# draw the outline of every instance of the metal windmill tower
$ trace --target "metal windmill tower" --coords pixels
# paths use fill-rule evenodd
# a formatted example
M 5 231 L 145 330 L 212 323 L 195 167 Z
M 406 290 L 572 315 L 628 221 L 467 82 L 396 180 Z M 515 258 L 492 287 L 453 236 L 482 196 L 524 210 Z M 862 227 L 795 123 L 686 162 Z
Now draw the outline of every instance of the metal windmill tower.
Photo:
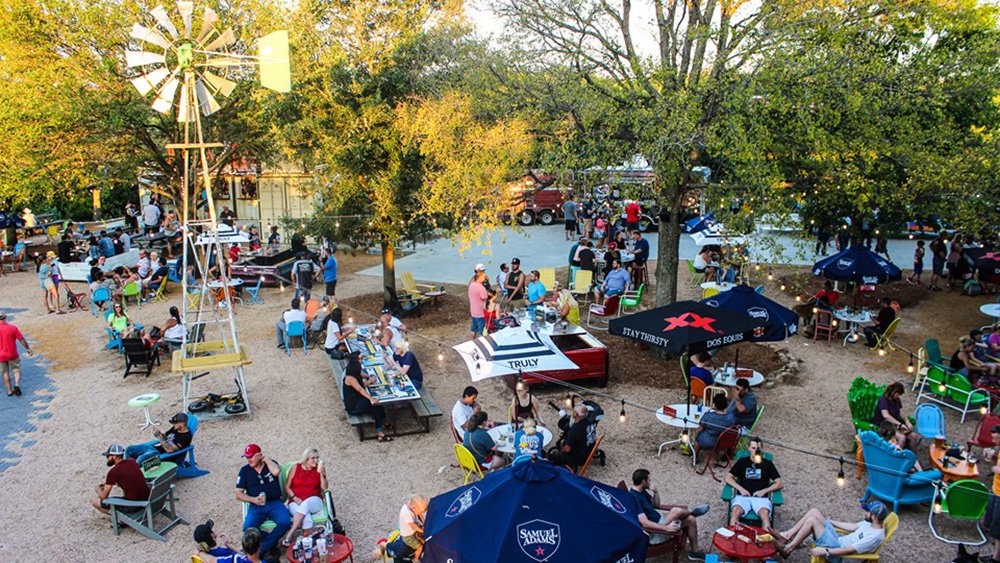
M 217 97 L 228 97 L 236 87 L 237 72 L 258 67 L 262 86 L 280 92 L 289 92 L 291 88 L 287 31 L 276 31 L 258 39 L 256 56 L 239 52 L 237 37 L 230 28 L 219 31 L 217 14 L 211 7 L 202 8 L 198 34 L 193 31 L 196 7 L 193 1 L 175 2 L 180 25 L 176 25 L 164 7 L 158 6 L 150 12 L 154 23 L 148 27 L 135 22 L 129 34 L 139 49 L 126 51 L 126 65 L 140 74 L 130 81 L 143 96 L 156 92 L 151 107 L 159 113 L 176 115 L 183 128 L 183 142 L 166 146 L 183 153 L 182 276 L 184 319 L 189 327 L 201 327 L 205 340 L 198 338 L 189 343 L 187 334 L 180 350 L 174 353 L 172 370 L 184 374 L 184 408 L 188 408 L 191 381 L 210 371 L 233 370 L 243 402 L 226 405 L 225 413 L 202 413 L 202 418 L 251 413 L 243 369 L 251 361 L 246 349 L 241 347 L 233 312 L 228 271 L 221 264 L 226 258 L 224 243 L 247 241 L 228 227 L 220 228 L 214 206 L 207 151 L 225 144 L 205 142 L 201 120 L 220 109 Z M 208 271 L 214 259 L 219 262 L 221 299 L 214 303 L 208 291 Z M 189 261 L 192 257 L 203 281 L 196 297 L 189 299 Z M 190 201 L 191 193 L 204 194 L 207 204 L 207 217 L 197 218 Z M 215 327 L 219 338 L 212 340 L 208 334 Z M 200 180 L 203 185 L 200 190 L 191 190 Z

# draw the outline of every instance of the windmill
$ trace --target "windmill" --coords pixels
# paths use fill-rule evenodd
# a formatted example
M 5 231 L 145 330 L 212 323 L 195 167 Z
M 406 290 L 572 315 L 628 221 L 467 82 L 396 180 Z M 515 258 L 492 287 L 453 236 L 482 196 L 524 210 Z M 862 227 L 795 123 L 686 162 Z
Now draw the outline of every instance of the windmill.
M 222 262 L 226 260 L 223 243 L 247 241 L 233 229 L 220 228 L 214 206 L 207 151 L 212 148 L 222 148 L 225 144 L 204 142 L 202 120 L 220 109 L 220 99 L 228 97 L 249 69 L 258 68 L 262 86 L 278 92 L 289 92 L 291 88 L 287 31 L 276 31 L 258 39 L 256 56 L 243 53 L 241 43 L 230 27 L 220 30 L 217 13 L 210 7 L 203 8 L 195 31 L 195 2 L 181 0 L 175 3 L 179 26 L 162 5 L 150 11 L 150 26 L 135 22 L 129 34 L 137 49 L 126 50 L 126 66 L 138 74 L 130 81 L 142 96 L 153 94 L 152 109 L 162 114 L 175 115 L 183 130 L 183 143 L 167 144 L 167 148 L 183 152 L 182 275 L 184 319 L 190 329 L 178 351 L 173 354 L 172 371 L 184 373 L 184 408 L 188 409 L 191 382 L 207 372 L 232 369 L 243 400 L 226 405 L 224 413 L 197 413 L 202 418 L 251 413 L 243 368 L 251 362 L 247 350 L 240 345 L 234 316 L 230 277 Z M 207 204 L 207 217 L 197 218 L 190 205 L 190 188 L 200 175 Z M 209 292 L 208 271 L 216 257 L 219 262 L 218 299 Z M 192 287 L 188 269 L 192 257 L 203 282 L 199 288 Z M 220 336 L 215 340 L 201 338 L 214 324 Z

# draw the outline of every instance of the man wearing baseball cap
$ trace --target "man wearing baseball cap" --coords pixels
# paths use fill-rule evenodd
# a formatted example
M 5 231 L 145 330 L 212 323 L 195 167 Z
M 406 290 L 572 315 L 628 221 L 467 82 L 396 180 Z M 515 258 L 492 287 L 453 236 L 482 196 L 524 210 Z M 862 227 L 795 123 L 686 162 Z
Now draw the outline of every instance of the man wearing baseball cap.
M 17 346 L 18 341 L 24 347 L 29 357 L 33 355 L 31 348 L 21 332 L 15 325 L 7 322 L 7 313 L 0 309 L 0 369 L 7 392 L 8 397 L 14 395 L 20 396 L 22 393 L 19 385 L 21 376 L 21 364 Z M 13 377 L 13 386 L 10 378 Z
M 101 454 L 107 459 L 107 464 L 110 468 L 104 481 L 98 484 L 94 489 L 98 496 L 91 501 L 92 506 L 103 513 L 108 514 L 110 510 L 106 502 L 115 484 L 121 488 L 123 493 L 119 498 L 138 501 L 148 500 L 150 491 L 140 467 L 134 460 L 125 458 L 125 448 L 119 444 L 113 444 Z
M 165 433 L 154 427 L 153 434 L 157 440 L 140 444 L 128 446 L 125 451 L 127 458 L 136 459 L 137 463 L 142 464 L 146 460 L 161 454 L 175 452 L 189 446 L 192 442 L 193 435 L 188 426 L 188 415 L 183 412 L 178 412 L 168 420 L 172 427 Z M 185 453 L 180 455 L 164 457 L 162 461 L 168 461 L 180 465 L 183 461 Z
M 871 501 L 860 505 L 865 514 L 864 520 L 857 522 L 844 522 L 828 519 L 817 509 L 811 509 L 790 529 L 782 533 L 774 532 L 775 540 L 781 548 L 779 553 L 786 558 L 810 536 L 814 539 L 815 546 L 810 551 L 811 556 L 824 557 L 830 563 L 840 563 L 841 556 L 874 552 L 882 543 L 885 537 L 884 522 L 892 512 L 880 501 Z M 849 533 L 839 536 L 838 529 Z
M 229 544 L 229 542 L 223 533 L 217 536 L 213 530 L 214 524 L 213 520 L 209 519 L 204 523 L 196 526 L 193 535 L 200 553 L 207 554 L 217 558 L 235 555 L 239 552 Z
M 526 277 L 524 273 L 520 268 L 520 259 L 515 257 L 511 261 L 511 269 L 507 276 L 504 288 L 512 302 L 524 298 L 524 290 L 526 283 Z
M 248 444 L 243 455 L 248 462 L 240 469 L 236 486 L 236 499 L 249 504 L 242 529 L 257 528 L 268 519 L 275 523 L 275 527 L 263 536 L 260 550 L 266 557 L 291 527 L 291 516 L 282 501 L 282 492 L 279 479 L 280 467 L 277 462 L 264 456 L 260 447 L 256 444 Z

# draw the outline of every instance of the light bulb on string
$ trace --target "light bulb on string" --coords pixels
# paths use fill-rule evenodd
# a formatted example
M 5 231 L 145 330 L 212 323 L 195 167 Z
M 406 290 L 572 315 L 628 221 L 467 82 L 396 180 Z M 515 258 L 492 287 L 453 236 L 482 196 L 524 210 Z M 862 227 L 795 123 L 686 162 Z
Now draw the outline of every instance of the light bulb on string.
M 283 283 L 279 283 L 280 291 L 283 292 L 285 291 L 285 285 L 284 287 Z
M 910 358 L 906 370 L 907 373 L 913 373 L 915 368 L 913 355 L 911 354 L 910 353 Z
M 690 438 L 689 432 L 686 428 L 682 431 L 681 435 L 681 439 L 682 443 L 686 445 L 689 444 Z
M 758 464 L 762 463 L 763 458 L 759 451 L 755 452 L 752 458 L 753 463 Z
M 773 281 L 773 272 L 769 270 L 767 277 L 768 281 Z
M 817 314 L 819 312 L 819 308 L 814 306 L 812 310 L 813 314 Z
M 946 390 L 946 386 L 944 382 L 942 381 L 938 386 L 938 390 L 940 393 L 944 393 Z
M 348 324 L 354 324 L 354 321 L 353 316 L 349 316 L 348 320 Z
M 438 361 L 443 361 L 444 357 L 444 355 L 442 347 L 439 344 L 438 356 L 437 354 Z
M 801 302 L 801 296 L 797 295 L 796 294 L 795 301 L 797 302 Z
M 845 478 L 844 463 L 844 459 L 841 457 L 839 461 L 840 465 L 836 480 L 838 486 L 842 488 L 845 486 Z
M 780 290 L 783 291 L 787 290 L 786 289 L 786 286 L 783 282 L 780 286 Z
M 884 348 L 880 348 L 878 351 L 878 355 L 880 356 L 884 356 L 886 355 L 886 351 Z
M 626 419 L 625 405 L 625 401 L 623 399 L 621 402 L 622 407 L 619 416 L 619 420 L 621 423 L 625 423 Z
M 565 402 L 567 408 L 573 407 L 572 406 L 572 396 L 568 394 L 566 395 Z
M 986 408 L 985 404 L 980 407 L 980 414 L 982 415 L 986 415 L 988 411 L 987 406 Z
M 934 513 L 939 515 L 942 511 L 942 502 L 940 498 L 935 498 L 933 509 Z
M 838 320 L 833 320 L 831 324 L 832 324 L 833 327 L 837 327 L 839 323 L 838 324 Z

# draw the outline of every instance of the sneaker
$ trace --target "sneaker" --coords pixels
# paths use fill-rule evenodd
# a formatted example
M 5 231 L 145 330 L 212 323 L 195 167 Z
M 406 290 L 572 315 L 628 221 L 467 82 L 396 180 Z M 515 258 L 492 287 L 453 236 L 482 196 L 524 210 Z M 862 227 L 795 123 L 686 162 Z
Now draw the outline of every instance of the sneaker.
M 14 394 L 18 396 L 21 396 L 22 394 L 21 388 L 20 387 L 15 385 L 14 388 Z
M 688 551 L 688 559 L 691 561 L 706 561 L 706 556 L 705 552 L 701 551 Z
M 699 517 L 709 512 L 711 506 L 707 504 L 704 504 L 691 507 L 691 512 L 694 517 Z

